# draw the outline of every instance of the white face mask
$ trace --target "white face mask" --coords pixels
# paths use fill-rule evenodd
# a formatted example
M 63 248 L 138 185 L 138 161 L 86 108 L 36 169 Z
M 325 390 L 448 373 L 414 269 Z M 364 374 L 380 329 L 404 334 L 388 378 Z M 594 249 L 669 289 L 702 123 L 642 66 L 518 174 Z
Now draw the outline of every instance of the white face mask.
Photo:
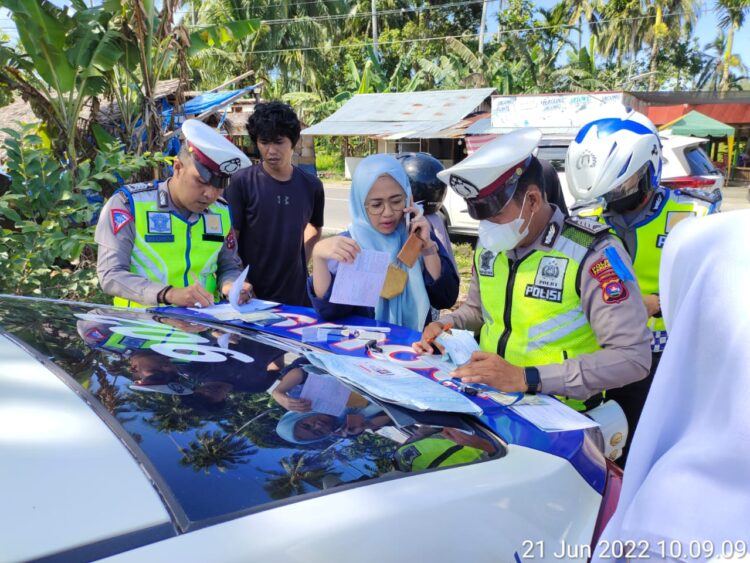
M 479 242 L 482 247 L 496 253 L 509 250 L 515 248 L 528 234 L 528 227 L 533 216 L 531 216 L 525 229 L 521 230 L 524 221 L 522 217 L 523 208 L 527 197 L 525 195 L 518 217 L 508 223 L 500 224 L 487 220 L 480 220 L 479 225 L 478 234 Z

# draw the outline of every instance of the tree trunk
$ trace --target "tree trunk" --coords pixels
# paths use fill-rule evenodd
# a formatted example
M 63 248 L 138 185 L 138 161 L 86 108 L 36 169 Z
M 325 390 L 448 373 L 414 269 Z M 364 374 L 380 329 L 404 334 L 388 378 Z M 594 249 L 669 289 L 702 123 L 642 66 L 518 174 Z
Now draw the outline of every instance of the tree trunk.
M 654 38 L 651 51 L 650 67 L 649 69 L 650 73 L 648 85 L 648 91 L 654 91 L 656 86 L 657 59 L 658 47 L 658 40 L 655 36 Z
M 480 25 L 479 34 L 479 39 L 478 52 L 480 56 L 480 61 L 484 50 L 485 29 L 487 8 L 487 0 L 483 0 L 482 9 Z
M 723 59 L 722 77 L 719 89 L 720 92 L 724 92 L 728 91 L 729 85 L 729 79 L 730 63 L 733 47 L 733 40 L 736 22 L 733 22 L 729 27 L 727 38 L 727 44 Z

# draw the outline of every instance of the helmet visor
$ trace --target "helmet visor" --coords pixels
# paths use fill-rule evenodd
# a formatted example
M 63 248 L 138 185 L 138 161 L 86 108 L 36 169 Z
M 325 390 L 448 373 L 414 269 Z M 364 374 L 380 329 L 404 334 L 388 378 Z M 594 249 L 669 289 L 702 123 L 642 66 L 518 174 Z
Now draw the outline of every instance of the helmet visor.
M 640 182 L 648 171 L 649 164 L 647 163 L 636 172 L 636 173 L 619 185 L 605 194 L 603 196 L 604 201 L 608 204 L 618 201 L 633 195 L 638 191 Z
M 520 178 L 521 174 L 514 174 L 506 183 L 491 194 L 481 198 L 466 198 L 469 214 L 473 219 L 480 220 L 488 219 L 498 214 L 502 211 L 512 198 L 518 186 L 518 182 Z

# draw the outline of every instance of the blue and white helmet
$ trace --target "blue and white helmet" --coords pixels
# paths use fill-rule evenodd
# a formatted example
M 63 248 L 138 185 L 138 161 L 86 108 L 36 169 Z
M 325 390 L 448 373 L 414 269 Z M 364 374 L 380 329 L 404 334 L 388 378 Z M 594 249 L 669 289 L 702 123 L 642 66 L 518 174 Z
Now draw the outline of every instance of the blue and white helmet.
M 602 198 L 607 204 L 620 200 L 637 192 L 642 178 L 647 179 L 650 184 L 647 189 L 653 189 L 659 185 L 661 170 L 661 145 L 656 128 L 652 122 L 642 114 L 628 108 L 621 116 L 598 119 L 583 126 L 569 147 L 566 158 L 566 173 L 568 189 L 577 201 L 590 201 Z

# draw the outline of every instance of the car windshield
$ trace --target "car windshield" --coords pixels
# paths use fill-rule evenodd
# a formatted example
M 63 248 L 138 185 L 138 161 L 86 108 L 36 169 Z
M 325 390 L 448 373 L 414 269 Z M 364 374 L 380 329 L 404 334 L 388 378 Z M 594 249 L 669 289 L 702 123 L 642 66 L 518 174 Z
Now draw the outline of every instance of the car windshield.
M 691 175 L 700 175 L 717 174 L 718 171 L 704 151 L 699 147 L 692 147 L 685 150 L 685 157 L 688 163 Z
M 351 390 L 314 368 L 295 350 L 296 343 L 254 332 L 238 331 L 145 312 L 86 307 L 68 303 L 0 298 L 0 328 L 64 371 L 70 384 L 89 401 L 141 462 L 175 515 L 176 524 L 184 530 L 263 508 L 306 495 L 367 482 L 382 476 L 404 476 L 415 472 L 490 459 L 505 454 L 502 443 L 467 418 L 441 413 L 417 413 L 377 402 Z

